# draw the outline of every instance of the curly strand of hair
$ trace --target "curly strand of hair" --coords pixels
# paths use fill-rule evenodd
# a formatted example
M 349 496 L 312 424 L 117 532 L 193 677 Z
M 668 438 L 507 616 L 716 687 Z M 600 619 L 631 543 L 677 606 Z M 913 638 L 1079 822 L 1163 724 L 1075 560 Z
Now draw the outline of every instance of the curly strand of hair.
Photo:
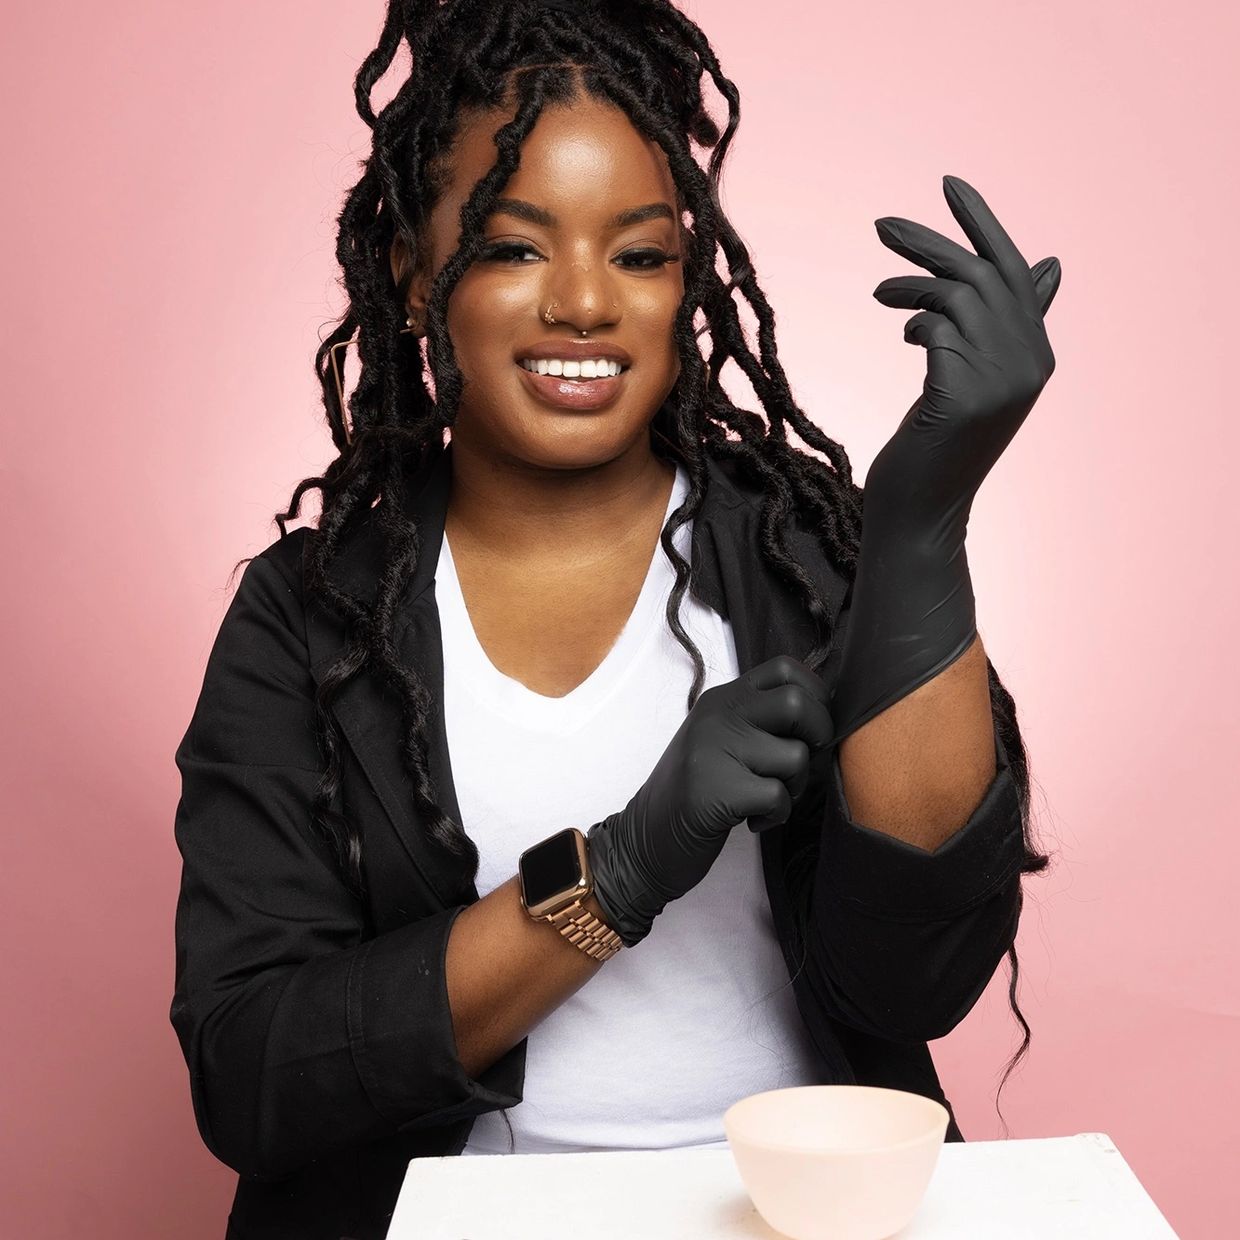
M 693 214 L 692 257 L 686 289 L 673 329 L 682 355 L 680 436 L 682 448 L 693 462 L 699 455 L 702 415 L 707 406 L 707 376 L 691 325 L 699 305 L 710 306 L 708 286 L 718 282 L 713 259 L 719 214 L 717 188 L 693 158 L 686 145 L 624 85 L 596 72 L 587 74 L 587 85 L 594 94 L 603 93 L 633 117 L 639 128 L 660 143 Z M 796 477 L 801 461 L 809 460 L 779 440 L 772 441 L 761 419 L 752 419 L 736 428 L 751 445 L 750 464 L 763 482 L 764 501 L 761 516 L 761 541 L 767 558 L 804 599 L 822 639 L 807 661 L 817 668 L 831 649 L 831 617 L 811 579 L 786 549 L 785 529 L 798 497 L 785 474 Z M 696 513 L 701 497 L 689 497 L 684 506 L 670 517 L 666 549 L 676 528 Z M 769 406 L 786 394 L 773 391 L 773 385 L 755 373 L 755 386 Z M 735 353 L 748 353 L 732 322 L 724 321 L 724 330 Z M 687 707 L 691 710 L 701 688 L 701 677 L 695 675 Z M 678 623 L 671 626 L 681 644 L 688 648 Z M 684 575 L 677 563 L 677 602 Z
M 498 154 L 495 164 L 478 182 L 460 209 L 462 236 L 458 249 L 444 264 L 433 280 L 427 307 L 427 333 L 436 386 L 436 398 L 445 425 L 452 426 L 459 402 L 462 380 L 446 325 L 446 304 L 453 288 L 482 249 L 482 225 L 502 187 L 510 177 L 518 162 L 520 141 L 529 133 L 550 94 L 551 70 L 537 69 L 519 79 L 517 89 L 519 101 L 515 116 L 496 132 L 494 139 Z
M 772 377 L 781 393 L 786 396 L 787 407 L 795 428 L 803 440 L 816 450 L 824 452 L 845 485 L 852 483 L 850 462 L 842 446 L 830 439 L 802 413 L 791 398 L 789 385 L 779 360 L 774 334 L 774 313 L 757 281 L 747 248 L 726 217 L 721 218 L 721 242 L 729 268 L 757 315 L 760 327 L 759 337 L 762 369 Z M 723 162 L 740 119 L 740 93 L 724 73 L 706 37 L 693 22 L 673 8 L 672 19 L 681 35 L 693 49 L 718 90 L 728 103 L 728 123 L 711 154 L 708 171 L 712 185 L 717 187 Z M 783 438 L 782 415 L 777 403 L 771 419 L 772 430 L 778 437 Z M 730 286 L 724 291 L 731 306 Z M 746 346 L 742 354 L 750 354 Z
M 720 216 L 716 184 L 693 160 L 682 138 L 646 109 L 642 101 L 625 85 L 600 74 L 586 74 L 587 84 L 595 94 L 603 93 L 632 116 L 641 129 L 661 144 L 694 215 L 693 241 L 696 252 L 691 267 L 691 276 L 674 330 L 682 347 L 682 376 L 687 368 L 691 383 L 701 377 L 702 363 L 690 326 L 699 304 L 710 314 L 727 306 L 723 319 L 723 335 L 769 413 L 781 406 L 796 409 L 781 367 L 772 379 L 755 363 L 741 333 L 732 300 L 712 298 L 707 288 L 720 282 L 713 263 L 717 222 Z M 798 497 L 786 476 L 810 478 L 801 465 L 809 459 L 772 434 L 758 421 L 751 437 L 743 427 L 741 435 L 754 445 L 748 464 L 759 476 L 766 497 L 762 515 L 762 547 L 782 575 L 803 596 L 822 638 L 807 662 L 818 668 L 830 648 L 830 615 L 807 574 L 787 551 L 783 531 L 798 498 L 806 501 L 818 520 L 830 520 L 836 508 L 810 484 Z M 737 255 L 730 257 L 734 273 L 740 273 L 742 286 L 757 284 L 743 272 L 752 268 L 743 246 Z M 815 429 L 812 433 L 840 454 L 844 451 Z M 699 410 L 705 402 L 693 387 L 689 397 Z M 769 349 L 774 352 L 773 319 L 767 306 L 766 314 L 772 321 Z M 700 441 L 700 422 L 695 420 L 693 440 Z M 677 513 L 670 521 L 675 526 L 688 517 Z M 766 302 L 758 289 L 759 313 Z M 697 694 L 691 689 L 690 708 Z M 812 426 L 802 414 L 802 423 Z
M 588 70 L 582 79 L 587 89 L 624 110 L 644 134 L 659 143 L 667 157 L 677 186 L 693 217 L 693 229 L 684 235 L 690 248 L 685 292 L 674 321 L 673 331 L 681 361 L 680 374 L 671 401 L 675 449 L 682 455 L 691 486 L 683 504 L 670 514 L 659 540 L 675 571 L 676 579 L 665 610 L 670 630 L 694 663 L 694 673 L 685 708 L 691 710 L 701 693 L 706 671 L 701 655 L 685 629 L 679 615 L 690 578 L 690 566 L 674 545 L 676 531 L 699 514 L 705 495 L 708 474 L 702 444 L 709 376 L 697 344 L 693 321 L 715 277 L 713 267 L 718 215 L 717 196 L 679 133 L 653 111 L 624 82 L 598 70 Z

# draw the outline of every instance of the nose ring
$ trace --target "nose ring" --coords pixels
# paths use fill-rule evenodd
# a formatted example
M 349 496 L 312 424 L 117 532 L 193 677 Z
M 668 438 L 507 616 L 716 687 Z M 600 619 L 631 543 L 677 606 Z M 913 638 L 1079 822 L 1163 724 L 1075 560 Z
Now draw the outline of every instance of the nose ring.
M 552 308 L 556 303 L 554 298 L 542 315 L 543 321 L 549 325 L 555 324 L 557 321 L 552 314 Z M 579 334 L 584 337 L 588 334 L 588 330 L 580 330 Z M 613 300 L 612 304 L 614 308 L 618 304 Z

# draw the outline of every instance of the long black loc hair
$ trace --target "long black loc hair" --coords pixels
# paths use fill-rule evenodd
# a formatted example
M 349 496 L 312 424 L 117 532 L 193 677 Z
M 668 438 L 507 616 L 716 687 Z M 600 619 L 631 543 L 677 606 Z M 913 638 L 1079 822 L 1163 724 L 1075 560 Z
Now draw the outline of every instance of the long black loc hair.
M 776 347 L 774 314 L 757 280 L 749 253 L 719 204 L 721 168 L 739 121 L 739 96 L 702 31 L 668 0 L 390 0 L 379 40 L 355 77 L 356 108 L 373 133 L 371 154 L 338 217 L 337 251 L 348 307 L 316 352 L 315 365 L 337 456 L 321 474 L 299 483 L 278 522 L 282 538 L 310 488 L 323 495 L 317 528 L 308 530 L 308 591 L 346 622 L 351 642 L 318 687 L 315 715 L 327 766 L 313 805 L 312 825 L 326 838 L 349 890 L 362 902 L 365 892 L 361 834 L 332 807 L 340 787 L 342 741 L 329 708 L 337 693 L 353 676 L 372 672 L 398 694 L 403 706 L 402 754 L 411 773 L 416 804 L 431 841 L 458 865 L 463 893 L 478 873 L 478 848 L 438 803 L 427 760 L 428 689 L 399 659 L 393 638 L 399 599 L 420 557 L 419 531 L 397 502 L 412 475 L 445 440 L 455 418 L 463 382 L 445 324 L 449 294 L 483 248 L 482 223 L 519 162 L 520 148 L 545 106 L 570 103 L 581 91 L 624 110 L 636 129 L 664 151 L 677 188 L 685 249 L 685 293 L 673 325 L 682 368 L 672 391 L 651 422 L 652 450 L 684 464 L 691 488 L 660 537 L 676 572 L 666 620 L 696 668 L 686 707 L 692 708 L 703 688 L 704 660 L 678 619 L 690 568 L 673 543 L 674 532 L 698 513 L 706 490 L 706 457 L 731 462 L 762 491 L 761 552 L 802 598 L 820 637 L 802 660 L 817 672 L 831 647 L 835 622 L 811 580 L 788 551 L 783 531 L 792 518 L 805 523 L 848 582 L 855 578 L 863 502 L 844 448 L 811 422 L 794 401 Z M 425 344 L 404 329 L 410 271 L 393 281 L 390 249 L 399 236 L 412 254 L 422 254 L 431 211 L 444 190 L 453 140 L 464 115 L 496 109 L 514 113 L 494 134 L 498 157 L 461 208 L 462 242 L 431 283 Z M 336 588 L 325 573 L 347 534 L 371 510 L 387 551 L 376 597 L 370 604 Z M 1019 794 L 1024 836 L 1023 874 L 1044 870 L 1050 857 L 1035 850 L 1030 834 L 1028 761 L 1011 696 L 987 659 L 992 707 Z M 789 858 L 787 875 L 803 963 L 816 846 Z M 369 97 L 405 41 L 412 71 L 389 104 L 375 115 Z M 361 372 L 344 415 L 332 350 L 356 343 Z M 735 406 L 719 381 L 728 360 L 740 367 L 766 417 Z M 1027 1050 L 1031 1032 L 1016 1002 L 1018 961 L 1011 946 L 1009 1002 L 1025 1035 L 999 1086 Z M 705 74 L 728 105 L 722 132 L 708 113 L 701 93 Z M 756 318 L 756 351 L 740 321 L 738 292 Z M 826 462 L 788 443 L 787 425 Z M 710 354 L 704 359 L 697 340 L 708 333 Z M 691 146 L 710 151 L 703 169 Z M 721 248 L 729 278 L 716 269 Z

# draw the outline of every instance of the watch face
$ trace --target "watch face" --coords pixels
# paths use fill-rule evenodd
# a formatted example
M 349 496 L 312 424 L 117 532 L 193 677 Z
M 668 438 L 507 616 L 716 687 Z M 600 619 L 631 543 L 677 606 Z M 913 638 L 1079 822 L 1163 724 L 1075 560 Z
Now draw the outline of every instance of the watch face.
M 524 852 L 519 860 L 523 894 L 527 908 L 531 909 L 554 896 L 577 885 L 581 877 L 580 861 L 574 828 L 568 828 Z

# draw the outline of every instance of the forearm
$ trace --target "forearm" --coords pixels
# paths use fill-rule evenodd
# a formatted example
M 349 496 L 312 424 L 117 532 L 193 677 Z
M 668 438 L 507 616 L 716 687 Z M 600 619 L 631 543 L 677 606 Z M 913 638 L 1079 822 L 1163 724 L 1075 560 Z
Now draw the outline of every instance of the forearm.
M 533 921 L 521 906 L 519 878 L 515 876 L 464 910 L 455 920 L 448 940 L 445 965 L 448 995 L 459 1058 L 466 1071 L 475 1078 L 530 1032 L 532 1028 L 592 978 L 604 965 L 565 939 L 551 924 Z M 593 894 L 582 905 L 597 917 L 604 916 Z
M 838 748 L 840 771 L 851 816 L 857 823 L 905 841 L 929 852 L 940 846 L 967 822 L 996 775 L 994 728 L 985 652 L 979 635 L 960 658 L 847 736 Z

